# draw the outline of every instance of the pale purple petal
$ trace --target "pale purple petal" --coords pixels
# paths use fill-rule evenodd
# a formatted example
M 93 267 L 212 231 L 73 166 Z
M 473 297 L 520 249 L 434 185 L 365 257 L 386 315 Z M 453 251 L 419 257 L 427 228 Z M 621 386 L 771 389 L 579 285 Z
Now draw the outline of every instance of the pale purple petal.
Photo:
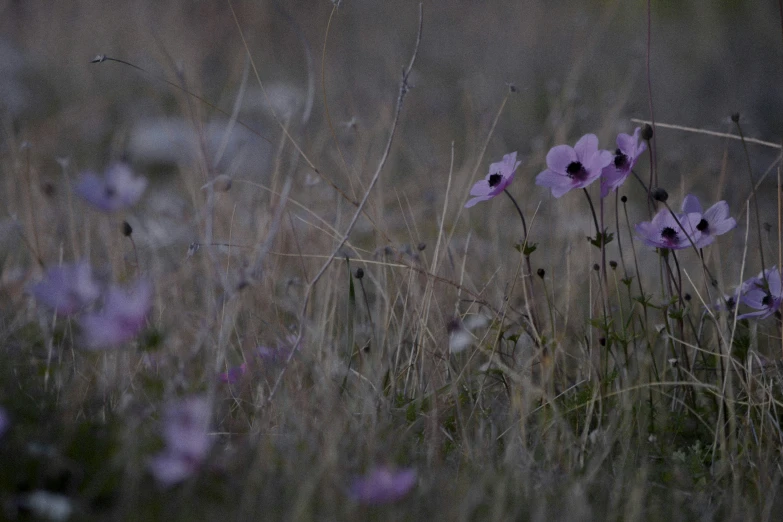
M 99 210 L 106 212 L 113 212 L 133 206 L 138 202 L 147 186 L 146 178 L 134 176 L 131 170 L 127 165 L 119 163 L 110 166 L 102 177 L 92 172 L 83 173 L 74 190 L 80 196 Z
M 560 173 L 565 174 L 568 165 L 579 160 L 575 151 L 573 148 L 567 145 L 558 145 L 551 148 L 546 157 L 546 162 L 548 170 Z
M 683 200 L 681 208 L 683 213 L 697 213 L 701 214 L 703 212 L 702 207 L 697 197 L 691 194 L 687 194 Z
M 52 309 L 59 315 L 70 315 L 89 305 L 99 297 L 100 290 L 92 275 L 92 270 L 89 264 L 82 262 L 51 267 L 47 271 L 45 279 L 33 286 L 31 291 L 38 302 Z
M 182 482 L 194 475 L 199 468 L 198 463 L 186 456 L 165 451 L 156 455 L 149 460 L 148 466 L 155 479 L 164 487 L 169 487 Z
M 113 286 L 108 290 L 103 308 L 100 312 L 86 315 L 80 321 L 87 346 L 92 349 L 112 347 L 128 342 L 137 336 L 145 325 L 147 315 L 151 307 L 152 288 L 148 281 L 139 280 L 134 287 L 128 290 Z
M 596 152 L 587 160 L 588 170 L 590 171 L 593 178 L 600 176 L 603 169 L 612 163 L 613 159 L 612 153 L 606 150 L 601 150 Z
M 491 192 L 491 188 L 486 180 L 482 180 L 475 183 L 471 189 L 470 194 L 472 196 L 486 196 Z
M 574 185 L 572 180 L 567 176 L 549 169 L 547 169 L 539 174 L 536 178 L 536 185 L 547 187 L 552 189 L 552 195 L 557 199 L 572 189 Z
M 411 492 L 417 481 L 417 472 L 413 469 L 406 469 L 394 470 L 385 466 L 379 466 L 366 475 L 355 479 L 351 485 L 349 495 L 356 502 L 373 505 L 394 502 L 403 498 Z
M 190 397 L 168 405 L 165 413 L 163 434 L 169 451 L 178 454 L 182 454 L 199 461 L 205 457 L 212 443 L 211 439 L 208 433 L 211 421 L 211 409 L 208 401 L 202 397 Z
M 586 163 L 598 150 L 598 137 L 594 134 L 586 134 L 575 144 L 574 149 L 578 158 L 582 163 Z

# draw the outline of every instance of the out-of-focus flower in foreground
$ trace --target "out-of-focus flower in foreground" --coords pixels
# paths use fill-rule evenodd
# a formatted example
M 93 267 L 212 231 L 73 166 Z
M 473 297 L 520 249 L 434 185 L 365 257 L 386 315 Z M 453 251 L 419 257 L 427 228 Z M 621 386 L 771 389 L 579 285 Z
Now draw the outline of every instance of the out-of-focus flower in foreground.
M 99 210 L 105 212 L 113 212 L 131 207 L 139 201 L 148 183 L 146 178 L 135 176 L 128 165 L 121 163 L 115 163 L 108 168 L 102 177 L 93 172 L 83 173 L 75 189 L 76 193 Z
M 536 185 L 550 188 L 554 197 L 559 198 L 573 189 L 586 187 L 601 176 L 603 169 L 611 163 L 614 157 L 608 150 L 598 150 L 598 138 L 593 134 L 587 134 L 578 141 L 573 148 L 568 145 L 557 145 L 548 152 L 546 159 L 547 169 L 541 172 L 536 178 Z
M 691 240 L 697 245 L 701 235 L 696 228 L 701 218 L 695 214 L 681 214 L 675 218 L 668 209 L 663 208 L 653 217 L 652 221 L 639 223 L 635 228 L 637 236 L 642 242 L 651 247 L 675 250 L 691 247 Z
M 94 349 L 112 347 L 119 345 L 136 337 L 144 327 L 147 315 L 151 309 L 152 287 L 148 281 L 141 279 L 133 287 L 127 290 L 116 286 L 110 287 L 106 295 L 103 308 L 100 312 L 85 315 L 80 321 L 86 344 L 90 348 Z
M 350 486 L 349 495 L 354 501 L 364 504 L 383 504 L 398 501 L 410 493 L 416 484 L 417 480 L 417 473 L 415 469 L 402 469 L 396 470 L 383 465 L 375 468 L 367 474 L 354 480 Z
M 516 160 L 517 152 L 505 154 L 502 161 L 490 164 L 489 172 L 485 179 L 475 183 L 470 192 L 470 196 L 475 196 L 465 204 L 465 208 L 469 208 L 475 205 L 479 202 L 489 200 L 502 193 L 510 184 L 514 178 L 515 171 L 522 162 Z
M 32 287 L 31 292 L 37 301 L 53 310 L 59 315 L 65 316 L 73 314 L 90 304 L 98 298 L 100 290 L 92 275 L 92 270 L 89 264 L 84 261 L 72 264 L 65 264 L 49 268 L 44 279 Z
M 641 155 L 648 148 L 644 142 L 639 142 L 641 128 L 637 127 L 632 136 L 621 132 L 616 139 L 617 148 L 614 154 L 613 161 L 602 170 L 601 185 L 601 197 L 603 198 L 623 184 Z
M 241 365 L 233 367 L 228 368 L 226 372 L 223 372 L 218 375 L 220 382 L 231 384 L 235 384 L 246 373 L 247 369 L 247 363 L 242 363 Z
M 714 242 L 716 236 L 721 235 L 735 228 L 737 224 L 735 219 L 729 216 L 729 208 L 726 201 L 720 201 L 716 203 L 705 212 L 702 211 L 702 207 L 697 197 L 689 194 L 684 199 L 682 205 L 682 212 L 689 214 L 696 214 L 699 218 L 696 228 L 700 235 L 699 240 L 694 242 L 698 248 L 702 248 Z
M 744 282 L 740 288 L 741 294 L 740 302 L 757 311 L 739 315 L 738 319 L 753 317 L 760 319 L 766 318 L 778 311 L 783 303 L 783 286 L 781 283 L 781 276 L 778 267 L 773 267 L 764 271 L 757 276 Z
M 8 428 L 10 421 L 8 415 L 5 410 L 5 409 L 0 406 L 0 437 L 1 439 Z
M 208 432 L 211 420 L 211 409 L 208 401 L 202 397 L 190 397 L 171 404 L 167 408 L 164 416 L 163 437 L 166 445 L 165 449 L 149 460 L 149 469 L 162 486 L 167 487 L 180 483 L 197 473 L 205 459 L 212 445 L 212 440 Z

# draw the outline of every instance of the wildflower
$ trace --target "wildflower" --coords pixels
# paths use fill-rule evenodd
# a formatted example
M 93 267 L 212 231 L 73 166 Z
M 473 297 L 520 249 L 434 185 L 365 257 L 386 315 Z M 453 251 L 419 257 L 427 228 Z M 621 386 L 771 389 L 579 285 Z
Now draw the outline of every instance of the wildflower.
M 9 417 L 4 408 L 0 406 L 0 439 L 4 435 L 10 423 Z
M 354 501 L 365 504 L 380 504 L 394 502 L 403 498 L 413 489 L 417 480 L 417 472 L 413 469 L 406 469 L 394 470 L 386 466 L 379 466 L 366 475 L 355 479 L 351 485 L 349 495 Z
M 463 321 L 458 315 L 447 324 L 447 331 L 449 335 L 449 351 L 452 353 L 459 353 L 471 346 L 476 339 L 472 331 L 484 327 L 488 321 L 483 315 L 475 314 L 466 316 Z
M 173 485 L 185 480 L 196 473 L 204 461 L 210 449 L 212 442 L 208 432 L 211 420 L 211 412 L 209 403 L 203 397 L 191 397 L 168 405 L 165 412 L 164 419 L 163 436 L 165 444 L 165 449 L 153 457 L 148 464 L 151 472 L 164 488 Z
M 238 366 L 229 368 L 226 372 L 220 373 L 218 377 L 221 382 L 231 384 L 235 383 L 246 373 L 248 364 L 244 363 Z
M 102 178 L 91 171 L 83 174 L 75 189 L 76 193 L 99 210 L 108 213 L 131 207 L 139 201 L 147 185 L 147 179 L 143 177 L 135 177 L 129 166 L 121 163 L 116 163 L 109 167 Z
M 587 134 L 578 141 L 573 148 L 567 145 L 559 145 L 551 148 L 546 157 L 547 168 L 536 177 L 536 184 L 542 186 L 551 188 L 553 197 L 558 198 L 572 189 L 586 187 L 601 176 L 603 169 L 611 163 L 613 156 L 608 150 L 598 150 L 598 138 L 593 134 Z
M 289 334 L 283 342 L 278 341 L 276 347 L 272 347 L 263 345 L 256 346 L 255 351 L 257 356 L 271 363 L 276 363 L 286 361 L 293 352 L 299 350 L 302 344 L 301 340 L 297 345 L 297 335 Z
M 503 160 L 490 165 L 489 172 L 485 179 L 475 183 L 470 192 L 470 195 L 475 197 L 467 201 L 464 208 L 470 208 L 479 202 L 489 200 L 502 193 L 514 179 L 515 170 L 522 162 L 516 161 L 517 153 L 513 152 L 503 156 Z
M 716 236 L 721 235 L 735 228 L 737 224 L 734 218 L 729 217 L 729 208 L 726 201 L 719 201 L 711 207 L 705 212 L 702 211 L 702 207 L 697 197 L 689 194 L 684 199 L 682 205 L 682 211 L 685 213 L 698 215 L 699 219 L 695 228 L 700 232 L 700 239 L 694 242 L 698 248 L 702 248 L 714 242 Z
M 675 250 L 691 247 L 691 240 L 696 244 L 700 238 L 700 233 L 696 228 L 700 218 L 697 214 L 679 214 L 676 219 L 669 210 L 664 208 L 659 211 L 650 222 L 643 222 L 636 225 L 635 229 L 638 237 L 648 246 Z
M 639 142 L 641 128 L 637 127 L 634 132 L 633 136 L 621 132 L 616 138 L 617 148 L 615 152 L 613 161 L 602 170 L 601 189 L 601 197 L 603 198 L 623 184 L 641 155 L 648 148 L 644 142 Z
M 766 318 L 778 311 L 783 301 L 783 285 L 781 285 L 781 276 L 778 267 L 773 267 L 764 271 L 757 276 L 744 282 L 741 287 L 741 296 L 740 301 L 756 311 L 739 315 L 738 319 L 753 317 L 760 319 Z
M 151 285 L 145 280 L 139 280 L 134 287 L 128 290 L 113 286 L 108 290 L 101 313 L 86 314 L 82 319 L 81 324 L 87 346 L 92 349 L 116 346 L 131 340 L 141 331 L 144 326 L 147 315 L 151 307 L 152 289 Z
M 89 264 L 84 261 L 72 264 L 65 264 L 49 268 L 44 279 L 32 287 L 31 292 L 37 301 L 52 309 L 59 315 L 65 316 L 73 314 L 90 304 L 98 298 L 100 290 L 92 275 L 92 270 Z

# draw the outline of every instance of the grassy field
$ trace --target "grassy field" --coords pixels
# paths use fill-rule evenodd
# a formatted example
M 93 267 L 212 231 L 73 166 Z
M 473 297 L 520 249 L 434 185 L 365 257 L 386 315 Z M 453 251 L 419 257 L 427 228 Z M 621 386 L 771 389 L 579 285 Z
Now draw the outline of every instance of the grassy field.
M 776 6 L 734 1 L 426 2 L 180 2 L 0 2 L 0 520 L 776 520 L 782 508 L 783 405 L 780 158 L 783 67 L 783 14 Z M 602 197 L 601 185 L 619 175 L 617 190 Z

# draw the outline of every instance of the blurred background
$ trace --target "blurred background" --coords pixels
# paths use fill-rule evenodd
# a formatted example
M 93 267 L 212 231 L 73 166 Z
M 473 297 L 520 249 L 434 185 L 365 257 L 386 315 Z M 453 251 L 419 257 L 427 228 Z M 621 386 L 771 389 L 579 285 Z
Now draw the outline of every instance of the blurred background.
M 147 2 L 78 1 L 65 3 L 7 1 L 0 3 L 0 105 L 4 219 L 22 212 L 24 171 L 34 178 L 33 208 L 54 208 L 66 203 L 61 161 L 67 159 L 70 179 L 87 169 L 102 171 L 110 161 L 124 159 L 153 181 L 143 203 L 130 218 L 142 250 L 169 247 L 179 255 L 204 232 L 198 211 L 204 201 L 203 185 L 221 173 L 279 190 L 285 177 L 293 177 L 292 196 L 342 230 L 342 211 L 353 211 L 282 136 L 282 124 L 317 170 L 352 198 L 360 198 L 380 158 L 393 114 L 401 71 L 410 58 L 418 25 L 416 1 L 344 1 L 337 10 L 329 0 L 232 2 L 266 95 L 260 88 L 228 2 L 195 1 Z M 593 232 L 583 195 L 569 194 L 557 201 L 533 182 L 551 145 L 574 142 L 585 132 L 597 133 L 603 147 L 613 149 L 617 132 L 633 132 L 632 118 L 649 118 L 645 71 L 646 1 L 496 1 L 424 2 L 423 37 L 392 153 L 369 207 L 384 233 L 373 233 L 372 223 L 362 219 L 351 239 L 371 251 L 387 244 L 433 244 L 446 196 L 453 142 L 454 164 L 445 225 L 459 246 L 473 230 L 471 268 L 482 268 L 488 256 L 511 255 L 511 246 L 522 234 L 510 202 L 500 200 L 461 212 L 471 185 L 507 152 L 518 151 L 523 162 L 511 190 L 530 217 L 539 208 L 530 240 L 550 246 L 537 252 L 535 262 L 558 271 L 573 256 L 577 276 L 590 266 L 598 253 L 582 239 Z M 653 0 L 651 66 L 655 120 L 735 133 L 728 115 L 740 111 L 745 134 L 778 143 L 783 136 L 779 87 L 783 80 L 783 45 L 777 4 L 770 2 Z M 696 192 L 707 206 L 726 198 L 736 215 L 750 192 L 740 143 L 660 128 L 656 136 L 660 180 L 677 207 L 686 190 Z M 266 208 L 270 193 L 244 186 L 219 202 L 226 215 L 216 225 L 215 237 L 227 237 L 232 222 L 235 242 L 257 240 L 255 210 Z M 749 147 L 757 177 L 775 161 L 775 149 Z M 631 210 L 634 221 L 647 217 L 639 187 L 629 182 L 622 192 L 639 205 Z M 763 203 L 762 220 L 774 223 L 775 197 Z M 89 63 L 98 54 L 130 62 L 147 72 L 114 62 Z M 161 78 L 199 95 L 224 113 L 162 82 Z M 490 137 L 491 125 L 511 85 L 515 86 Z M 739 248 L 743 234 L 735 233 L 720 244 Z M 5 225 L 3 243 L 17 245 L 17 239 Z M 649 163 L 646 155 L 636 168 L 646 180 Z M 234 109 L 251 131 L 228 119 Z

